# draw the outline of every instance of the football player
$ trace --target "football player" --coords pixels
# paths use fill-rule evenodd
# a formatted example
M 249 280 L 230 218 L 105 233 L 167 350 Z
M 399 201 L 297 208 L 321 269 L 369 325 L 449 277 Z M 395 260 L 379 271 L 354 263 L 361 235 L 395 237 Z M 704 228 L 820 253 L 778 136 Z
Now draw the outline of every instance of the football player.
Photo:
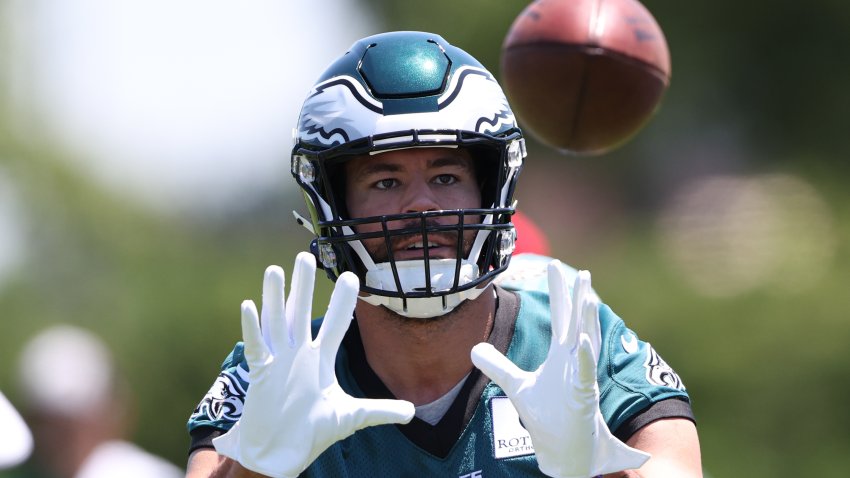
M 678 375 L 593 292 L 589 274 L 540 255 L 526 254 L 511 262 L 515 241 L 513 193 L 527 152 L 523 137 L 499 84 L 478 61 L 436 34 L 392 31 L 359 40 L 321 75 L 304 102 L 296 129 L 290 169 L 306 200 L 307 214 L 296 218 L 315 235 L 309 251 L 298 255 L 286 295 L 283 269 L 271 265 L 264 276 L 261 314 L 250 300 L 242 304 L 243 338 L 226 358 L 218 378 L 189 419 L 191 443 L 188 476 L 355 477 L 396 476 L 490 477 L 701 476 L 699 444 L 688 395 Z M 327 311 L 321 320 L 310 321 L 314 278 L 317 265 L 336 283 Z

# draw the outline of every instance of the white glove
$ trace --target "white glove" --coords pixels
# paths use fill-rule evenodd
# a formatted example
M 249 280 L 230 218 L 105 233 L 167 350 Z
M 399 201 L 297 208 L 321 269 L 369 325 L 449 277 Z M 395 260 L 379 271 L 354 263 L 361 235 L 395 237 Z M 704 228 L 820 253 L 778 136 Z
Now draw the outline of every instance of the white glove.
M 16 466 L 28 458 L 32 451 L 33 447 L 33 439 L 31 431 L 23 419 L 18 412 L 1 391 L 0 393 L 0 430 L 2 430 L 2 434 L 0 434 L 0 470 Z
M 275 478 L 295 477 L 306 468 L 329 446 L 363 428 L 374 425 L 409 422 L 414 415 L 414 406 L 407 401 L 358 399 L 344 392 L 338 384 L 334 368 L 337 351 L 352 318 L 359 287 L 358 278 L 351 272 L 343 273 L 337 280 L 323 324 L 316 340 L 311 340 L 311 308 L 316 265 L 314 257 L 308 253 L 300 253 L 296 260 L 289 297 L 284 304 L 284 272 L 279 266 L 271 266 L 265 271 L 261 328 L 255 304 L 249 300 L 242 303 L 242 324 L 245 354 L 249 367 L 249 387 L 241 418 L 227 433 L 212 441 L 219 454 L 232 458 L 248 469 Z
M 548 265 L 548 274 L 552 323 L 552 339 L 546 360 L 533 372 L 523 371 L 488 343 L 480 343 L 472 349 L 471 357 L 474 364 L 504 390 L 516 409 L 523 424 L 530 434 L 540 470 L 550 476 L 564 478 L 585 478 L 639 467 L 649 459 L 650 455 L 627 446 L 611 434 L 600 412 L 596 373 L 600 350 L 601 336 L 598 314 L 598 300 L 591 289 L 590 272 L 580 271 L 576 277 L 571 300 L 564 270 L 556 259 Z

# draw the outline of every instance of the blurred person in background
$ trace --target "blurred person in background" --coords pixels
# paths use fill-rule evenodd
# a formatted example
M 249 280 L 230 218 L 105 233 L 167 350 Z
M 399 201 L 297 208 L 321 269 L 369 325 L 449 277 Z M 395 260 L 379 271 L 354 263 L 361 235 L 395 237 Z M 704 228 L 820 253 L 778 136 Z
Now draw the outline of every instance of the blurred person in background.
M 314 477 L 435 476 L 492 478 L 498 476 L 608 477 L 696 477 L 701 476 L 699 444 L 688 395 L 678 375 L 592 292 L 589 274 L 541 255 L 523 254 L 511 261 L 516 245 L 513 194 L 525 155 L 525 143 L 501 87 L 479 62 L 438 35 L 420 32 L 390 32 L 362 39 L 325 71 L 304 102 L 296 131 L 291 170 L 306 199 L 309 215 L 298 219 L 315 237 L 309 250 L 298 255 L 286 297 L 283 269 L 272 265 L 265 271 L 261 314 L 251 300 L 242 303 L 243 339 L 223 362 L 220 375 L 190 417 L 189 477 Z M 325 317 L 311 322 L 314 280 L 317 262 L 336 283 Z
M 119 374 L 110 352 L 102 340 L 89 331 L 69 325 L 57 325 L 43 330 L 28 342 L 22 350 L 17 368 L 20 391 L 24 401 L 21 409 L 31 428 L 34 438 L 34 453 L 27 463 L 3 476 L 27 478 L 150 478 L 155 477 L 168 478 L 184 476 L 181 469 L 127 441 L 133 422 L 132 400 L 128 387 Z

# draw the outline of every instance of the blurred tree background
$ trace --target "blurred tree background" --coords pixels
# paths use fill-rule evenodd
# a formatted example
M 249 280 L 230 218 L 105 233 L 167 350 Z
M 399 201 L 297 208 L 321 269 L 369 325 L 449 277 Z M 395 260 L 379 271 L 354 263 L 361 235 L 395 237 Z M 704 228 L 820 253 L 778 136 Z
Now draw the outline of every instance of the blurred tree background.
M 682 2 L 645 0 L 667 36 L 672 58 L 673 81 L 656 116 L 638 136 L 617 151 L 593 158 L 563 156 L 530 139 L 528 160 L 518 192 L 519 207 L 549 235 L 555 257 L 593 272 L 595 288 L 643 339 L 651 342 L 679 372 L 694 399 L 706 471 L 713 477 L 844 476 L 850 467 L 850 410 L 850 346 L 850 305 L 843 291 L 850 282 L 850 195 L 846 187 L 850 135 L 844 130 L 850 109 L 850 64 L 844 61 L 850 40 L 850 3 L 816 0 L 805 8 L 789 2 Z M 240 202 L 200 214 L 187 213 L 176 203 L 173 208 L 148 207 L 91 177 L 71 150 L 42 131 L 36 117 L 21 126 L 6 74 L 0 128 L 0 304 L 4 329 L 0 339 L 0 387 L 15 403 L 15 363 L 22 344 L 44 326 L 64 321 L 98 332 L 113 350 L 137 397 L 136 443 L 183 466 L 188 442 L 184 422 L 216 376 L 220 362 L 240 336 L 238 306 L 244 298 L 259 299 L 262 271 L 271 262 L 289 267 L 310 236 L 295 226 L 289 211 L 302 208 L 288 173 L 288 131 L 282 130 L 273 188 L 244 188 Z M 523 1 L 434 0 L 429 3 L 361 0 L 355 5 L 376 22 L 331 48 L 342 53 L 355 37 L 388 29 L 434 31 L 473 54 L 498 76 L 499 47 L 513 19 L 528 3 Z M 310 16 L 311 40 L 274 45 L 285 70 L 310 81 L 322 71 L 287 61 L 290 50 L 324 42 L 321 14 Z M 330 287 L 320 276 L 315 311 L 321 311 Z M 6 35 L 17 19 L 6 17 Z M 294 120 L 297 109 L 282 112 Z

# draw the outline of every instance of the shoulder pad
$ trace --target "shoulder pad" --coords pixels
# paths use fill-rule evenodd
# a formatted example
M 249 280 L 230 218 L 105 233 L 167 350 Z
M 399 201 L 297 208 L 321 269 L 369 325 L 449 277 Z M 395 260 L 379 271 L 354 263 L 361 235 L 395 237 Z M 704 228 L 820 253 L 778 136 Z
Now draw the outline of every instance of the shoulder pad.
M 509 267 L 492 282 L 505 289 L 515 291 L 535 291 L 548 293 L 548 276 L 547 269 L 549 263 L 556 259 L 546 256 L 530 253 L 522 253 L 511 257 Z M 572 286 L 578 271 L 574 268 L 560 261 L 559 265 L 566 273 L 567 283 Z

